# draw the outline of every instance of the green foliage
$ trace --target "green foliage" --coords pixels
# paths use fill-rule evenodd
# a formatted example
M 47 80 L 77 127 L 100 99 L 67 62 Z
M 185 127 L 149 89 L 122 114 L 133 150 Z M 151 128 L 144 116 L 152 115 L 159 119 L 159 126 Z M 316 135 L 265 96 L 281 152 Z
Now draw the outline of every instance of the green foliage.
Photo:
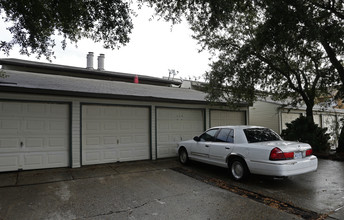
M 194 32 L 194 38 L 198 40 L 203 47 L 213 52 L 219 58 L 211 64 L 211 71 L 205 74 L 209 83 L 208 92 L 210 101 L 223 100 L 230 102 L 243 102 L 252 103 L 260 93 L 256 91 L 272 94 L 274 100 L 283 100 L 290 97 L 294 104 L 304 102 L 307 107 L 307 115 L 311 117 L 315 98 L 328 94 L 333 87 L 338 85 L 340 81 L 344 82 L 344 68 L 339 58 L 344 56 L 344 5 L 342 1 L 305 0 L 306 1 L 268 0 L 245 1 L 239 0 L 174 0 L 170 1 L 156 0 L 141 0 L 155 6 L 157 14 L 170 21 L 178 22 L 181 16 L 185 16 Z
M 12 35 L 12 40 L 8 41 L 0 41 L 0 50 L 8 54 L 14 45 L 19 45 L 21 54 L 37 54 L 38 57 L 45 56 L 48 60 L 54 54 L 53 49 L 55 45 L 55 41 L 52 37 L 56 34 L 62 35 L 64 39 L 61 43 L 64 50 L 68 39 L 74 44 L 83 37 L 91 39 L 96 42 L 102 41 L 105 48 L 109 48 L 113 49 L 117 47 L 121 44 L 123 45 L 129 42 L 129 35 L 133 27 L 132 21 L 130 17 L 131 12 L 128 2 L 123 0 L 108 0 L 104 1 L 92 0 L 63 0 L 59 1 L 53 0 L 0 0 L 0 12 L 3 16 L 3 19 L 11 25 L 8 29 Z
M 298 118 L 290 123 L 286 123 L 287 129 L 283 130 L 281 135 L 283 139 L 292 141 L 296 141 L 305 142 L 311 145 L 314 152 L 326 152 L 329 150 L 330 146 L 328 142 L 330 138 L 330 134 L 326 134 L 327 128 L 321 128 L 312 122 L 309 121 L 306 117 L 302 116 Z

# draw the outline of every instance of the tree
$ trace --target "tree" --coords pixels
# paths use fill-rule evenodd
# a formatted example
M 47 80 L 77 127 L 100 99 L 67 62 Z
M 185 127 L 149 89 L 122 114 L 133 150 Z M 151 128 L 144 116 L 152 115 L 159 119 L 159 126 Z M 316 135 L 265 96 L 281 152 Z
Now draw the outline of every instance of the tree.
M 247 1 L 235 0 L 230 1 L 224 0 L 178 0 L 165 2 L 160 0 L 146 0 L 151 6 L 155 6 L 156 12 L 167 20 L 178 22 L 181 16 L 185 16 L 194 32 L 194 37 L 206 48 L 212 51 L 218 56 L 218 60 L 212 63 L 212 70 L 206 75 L 209 82 L 208 92 L 210 100 L 225 99 L 229 102 L 246 101 L 252 103 L 256 98 L 259 90 L 270 94 L 276 99 L 283 99 L 290 98 L 294 104 L 303 101 L 307 107 L 306 113 L 309 121 L 313 122 L 312 110 L 316 98 L 325 94 L 335 87 L 341 85 L 344 81 L 344 71 L 341 60 L 344 54 L 344 28 L 343 23 L 344 7 L 342 1 L 305 0 L 307 1 L 281 0 L 270 1 L 266 0 Z
M 62 47 L 65 48 L 69 39 L 71 43 L 76 43 L 82 38 L 89 38 L 96 42 L 103 41 L 104 47 L 113 49 L 121 45 L 125 45 L 129 40 L 129 35 L 133 27 L 132 21 L 130 16 L 132 12 L 127 1 L 117 0 L 108 0 L 104 1 L 92 0 L 63 0 L 59 1 L 53 0 L 0 0 L 0 12 L 3 16 L 4 20 L 9 23 L 10 27 L 8 29 L 13 37 L 11 41 L 0 41 L 0 50 L 7 54 L 12 50 L 14 45 L 19 45 L 21 54 L 37 54 L 38 57 L 44 56 L 49 60 L 54 54 L 53 49 L 56 44 L 52 37 L 56 34 L 63 36 Z

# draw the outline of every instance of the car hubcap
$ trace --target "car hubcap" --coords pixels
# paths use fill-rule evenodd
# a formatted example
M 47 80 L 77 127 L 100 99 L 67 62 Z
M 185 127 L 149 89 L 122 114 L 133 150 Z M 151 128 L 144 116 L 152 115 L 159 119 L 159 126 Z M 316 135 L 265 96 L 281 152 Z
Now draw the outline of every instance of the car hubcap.
M 235 178 L 238 179 L 242 178 L 244 171 L 242 164 L 239 162 L 235 161 L 232 165 L 232 173 Z

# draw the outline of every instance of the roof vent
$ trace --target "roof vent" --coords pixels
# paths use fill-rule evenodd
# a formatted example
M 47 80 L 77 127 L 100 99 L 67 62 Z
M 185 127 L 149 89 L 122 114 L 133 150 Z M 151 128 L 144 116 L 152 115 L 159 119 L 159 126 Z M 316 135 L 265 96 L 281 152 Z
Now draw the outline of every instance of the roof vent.
M 104 54 L 100 54 L 98 57 L 98 70 L 103 71 L 104 69 L 104 63 L 105 55 Z
M 85 68 L 90 69 L 94 69 L 93 66 L 93 61 L 94 53 L 93 52 L 89 52 L 87 55 L 87 67 Z
M 139 83 L 139 79 L 137 74 L 134 78 L 134 83 L 137 84 Z

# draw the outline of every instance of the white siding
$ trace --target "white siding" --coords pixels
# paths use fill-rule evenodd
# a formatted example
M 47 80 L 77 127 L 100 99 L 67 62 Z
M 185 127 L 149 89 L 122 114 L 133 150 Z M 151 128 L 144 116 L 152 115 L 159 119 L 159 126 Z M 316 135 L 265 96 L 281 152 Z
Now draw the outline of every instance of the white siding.
M 286 129 L 287 128 L 286 123 L 289 123 L 300 117 L 303 114 L 299 113 L 282 113 L 282 130 Z
M 279 123 L 280 120 L 279 115 L 279 105 L 271 103 L 260 101 L 258 101 L 254 103 L 254 104 L 249 110 L 249 124 L 252 125 L 267 127 L 277 132 L 280 132 L 280 128 Z

